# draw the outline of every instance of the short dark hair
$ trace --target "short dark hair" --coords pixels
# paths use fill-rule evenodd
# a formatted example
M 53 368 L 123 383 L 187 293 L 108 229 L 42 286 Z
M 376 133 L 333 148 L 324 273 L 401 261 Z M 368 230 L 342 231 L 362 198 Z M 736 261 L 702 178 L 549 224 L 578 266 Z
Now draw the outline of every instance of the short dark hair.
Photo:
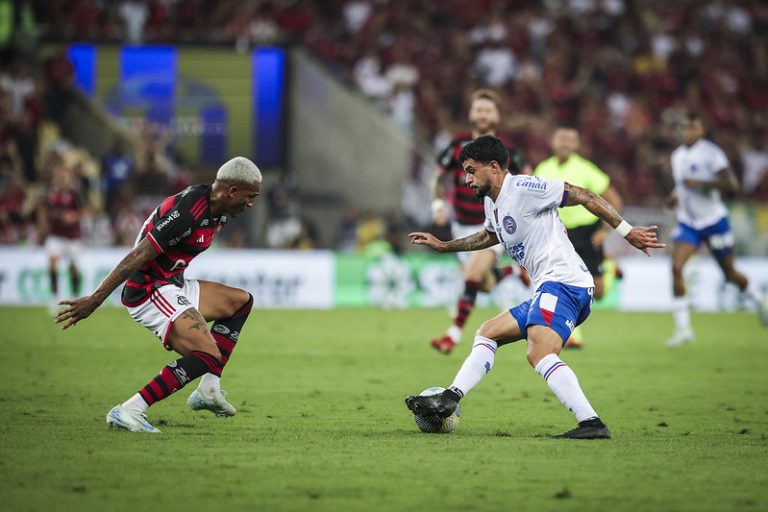
M 689 123 L 698 122 L 703 124 L 703 119 L 700 113 L 699 113 L 695 111 L 690 111 L 685 114 L 684 119 L 684 123 Z
M 509 162 L 509 151 L 502 141 L 496 137 L 491 135 L 485 135 L 475 139 L 464 147 L 461 151 L 458 157 L 459 163 L 462 164 L 468 159 L 472 159 L 487 165 L 492 161 L 496 161 L 502 168 L 506 170 Z

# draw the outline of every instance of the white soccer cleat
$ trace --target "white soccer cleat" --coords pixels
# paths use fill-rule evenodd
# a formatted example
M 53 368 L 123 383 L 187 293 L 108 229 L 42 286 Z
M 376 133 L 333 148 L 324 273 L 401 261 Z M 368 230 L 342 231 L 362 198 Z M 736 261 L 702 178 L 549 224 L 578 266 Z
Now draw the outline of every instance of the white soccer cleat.
M 110 410 L 106 417 L 106 422 L 110 428 L 124 429 L 133 432 L 161 433 L 161 431 L 148 423 L 145 414 L 117 405 Z
M 190 394 L 186 402 L 193 411 L 202 410 L 208 410 L 212 412 L 217 416 L 230 417 L 235 415 L 237 411 L 225 398 L 226 392 L 222 390 L 215 389 L 211 389 L 205 392 L 198 388 Z
M 666 344 L 668 348 L 677 348 L 694 341 L 695 337 L 694 332 L 690 329 L 686 329 L 682 330 L 678 330 L 667 340 Z

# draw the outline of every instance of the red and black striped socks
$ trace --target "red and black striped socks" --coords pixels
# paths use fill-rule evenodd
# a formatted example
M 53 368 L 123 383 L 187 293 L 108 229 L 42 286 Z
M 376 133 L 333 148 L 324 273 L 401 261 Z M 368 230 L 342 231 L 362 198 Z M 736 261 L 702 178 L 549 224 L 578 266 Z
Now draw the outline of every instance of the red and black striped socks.
M 242 329 L 253 306 L 253 296 L 249 294 L 248 301 L 235 312 L 231 317 L 216 321 L 211 328 L 211 333 L 218 348 L 221 354 L 221 360 L 222 368 L 226 365 L 235 347 Z M 220 376 L 210 373 L 206 373 L 201 379 L 197 389 L 202 390 L 207 396 L 212 391 L 216 391 L 220 389 Z
M 222 367 L 226 364 L 232 353 L 238 340 L 240 333 L 248 317 L 253 305 L 253 296 L 249 294 L 249 299 L 243 306 L 230 317 L 225 319 L 214 322 L 211 331 L 212 335 L 221 354 L 221 359 Z
M 462 329 L 473 309 L 475 304 L 480 285 L 479 282 L 472 280 L 466 280 L 464 291 L 457 304 L 457 313 L 453 324 L 460 329 Z
M 220 376 L 223 365 L 212 355 L 201 351 L 194 351 L 185 356 L 172 362 L 163 368 L 160 373 L 145 386 L 138 393 L 146 404 L 148 406 L 169 396 L 183 387 L 189 382 L 206 373 L 210 373 Z

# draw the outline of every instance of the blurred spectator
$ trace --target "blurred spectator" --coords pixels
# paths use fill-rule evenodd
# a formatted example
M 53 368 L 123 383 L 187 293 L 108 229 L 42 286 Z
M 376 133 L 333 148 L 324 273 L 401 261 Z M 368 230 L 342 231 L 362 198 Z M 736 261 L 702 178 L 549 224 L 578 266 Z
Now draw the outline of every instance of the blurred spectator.
M 141 210 L 133 199 L 133 195 L 129 188 L 122 188 L 118 199 L 115 203 L 115 211 L 114 236 L 115 244 L 119 246 L 130 246 L 134 245 L 136 238 L 149 214 Z
M 283 248 L 292 248 L 301 234 L 302 223 L 298 215 L 298 210 L 296 205 L 292 198 L 291 187 L 287 182 L 276 186 L 268 192 L 268 197 L 270 213 L 270 219 L 267 231 L 267 243 L 270 248 Z
M 126 42 L 136 44 L 144 42 L 144 29 L 150 13 L 146 1 L 142 0 L 128 0 L 121 3 L 119 9 L 119 14 L 125 26 L 124 31 Z
M 37 37 L 37 29 L 33 2 L 29 0 L 0 0 L 0 66 L 9 64 L 18 56 L 30 56 L 34 53 L 33 46 Z
M 504 85 L 515 76 L 517 68 L 517 62 L 514 54 L 504 39 L 497 39 L 486 45 L 477 54 L 474 67 L 484 84 L 493 87 L 499 87 Z
M 131 177 L 134 170 L 134 162 L 132 156 L 127 153 L 125 149 L 125 143 L 118 138 L 110 151 L 101 158 L 101 170 L 102 188 L 105 198 L 107 210 L 114 219 L 116 207 L 115 201 L 123 184 Z
M 35 160 L 37 150 L 38 138 L 37 130 L 35 124 L 33 113 L 30 109 L 23 109 L 17 121 L 9 125 L 8 131 L 9 137 L 13 140 L 22 164 L 22 168 L 25 180 L 29 182 L 37 182 L 38 176 Z
M 13 141 L 8 141 L 0 149 L 0 244 L 11 244 L 16 243 L 26 238 L 26 219 L 23 212 L 23 208 L 26 197 L 25 188 L 25 182 L 22 170 L 22 165 Z
M 443 200 L 435 200 L 432 204 L 432 216 L 433 220 L 431 225 L 426 230 L 440 240 L 447 241 L 453 239 L 451 227 L 451 223 L 450 208 L 447 202 Z
M 357 232 L 357 247 L 358 253 L 367 256 L 376 257 L 390 253 L 392 249 L 387 240 L 387 226 L 385 221 L 381 217 L 371 214 L 366 214 L 361 220 L 358 225 Z
M 44 65 L 44 72 L 46 88 L 43 100 L 47 118 L 58 124 L 60 124 L 63 119 L 64 112 L 68 102 L 72 96 L 72 86 L 74 78 L 74 67 L 72 62 L 65 51 L 60 51 L 48 58 Z
M 743 192 L 747 195 L 753 195 L 758 199 L 764 200 L 768 198 L 768 130 L 765 130 L 753 145 L 747 145 L 741 149 L 741 159 L 743 170 Z
M 10 115 L 15 118 L 19 118 L 24 110 L 27 98 L 31 96 L 35 91 L 35 83 L 31 75 L 27 66 L 21 62 L 17 62 L 12 68 L 10 75 L 4 81 L 3 88 L 9 92 L 11 103 Z
M 291 247 L 292 249 L 305 250 L 315 249 L 318 246 L 316 229 L 309 219 L 303 218 L 300 221 L 300 227 L 299 232 Z
M 352 206 L 347 206 L 344 210 L 343 216 L 336 229 L 336 234 L 335 249 L 344 252 L 352 252 L 356 249 L 357 243 L 357 231 L 359 220 L 358 210 Z
M 385 240 L 394 254 L 399 255 L 403 253 L 408 242 L 406 226 L 399 212 L 400 211 L 389 211 L 384 218 L 386 232 L 385 235 Z

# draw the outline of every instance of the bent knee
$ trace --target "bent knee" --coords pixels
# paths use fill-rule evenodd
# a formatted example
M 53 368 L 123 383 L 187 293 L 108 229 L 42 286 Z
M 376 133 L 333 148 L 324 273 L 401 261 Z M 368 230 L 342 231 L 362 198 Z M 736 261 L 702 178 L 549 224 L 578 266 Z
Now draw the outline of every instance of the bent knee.
M 178 340 L 172 343 L 172 345 L 178 352 L 185 354 L 196 352 L 201 352 L 209 355 L 213 357 L 221 363 L 222 355 L 215 341 L 210 332 L 206 332 L 207 336 L 197 336 L 193 339 L 185 338 L 180 344 Z M 182 343 L 186 350 L 184 351 L 178 349 L 181 347 L 176 347 Z
M 490 339 L 494 339 L 496 334 L 495 330 L 491 321 L 485 321 L 477 330 L 474 334 Z
M 222 305 L 222 312 L 221 316 L 225 318 L 230 317 L 236 313 L 251 300 L 251 294 L 245 290 L 239 289 L 232 289 L 232 291 L 226 295 L 226 300 Z
M 541 347 L 537 347 L 532 350 L 529 344 L 529 349 L 526 355 L 527 360 L 531 367 L 536 368 L 540 360 L 549 355 L 552 354 L 558 355 L 560 351 L 556 348 L 541 349 Z

